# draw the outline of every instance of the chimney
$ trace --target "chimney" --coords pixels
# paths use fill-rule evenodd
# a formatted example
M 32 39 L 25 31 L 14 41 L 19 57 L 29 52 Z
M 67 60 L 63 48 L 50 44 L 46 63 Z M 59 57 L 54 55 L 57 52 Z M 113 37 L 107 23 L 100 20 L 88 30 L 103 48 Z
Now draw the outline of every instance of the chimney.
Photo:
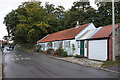
M 77 21 L 77 24 L 75 28 L 77 28 L 81 25 L 79 25 L 79 21 Z

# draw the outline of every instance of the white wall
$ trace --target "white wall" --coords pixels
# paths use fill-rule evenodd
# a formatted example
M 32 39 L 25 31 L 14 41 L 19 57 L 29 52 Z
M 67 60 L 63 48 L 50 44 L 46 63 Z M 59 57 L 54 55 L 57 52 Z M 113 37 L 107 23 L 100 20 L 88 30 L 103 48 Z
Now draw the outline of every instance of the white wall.
M 74 39 L 72 40 L 64 40 L 63 43 L 63 48 L 66 52 L 67 50 L 68 55 L 75 55 L 80 53 L 80 49 L 78 49 L 78 45 L 76 40 Z M 65 45 L 64 43 L 68 41 L 70 41 L 70 47 L 66 46 Z M 72 44 L 74 44 L 75 48 L 75 50 L 72 49 Z
M 90 23 L 87 27 L 76 36 L 75 35 L 75 39 L 79 38 L 79 37 L 85 33 L 85 32 L 89 30 L 96 29 L 93 23 Z
M 87 41 L 85 39 L 84 44 L 84 56 L 87 57 Z
M 88 50 L 88 58 L 91 59 L 99 60 L 106 61 L 107 59 L 107 40 L 91 40 L 89 41 Z
M 61 42 L 64 44 L 62 46 L 65 51 L 67 51 L 67 54 L 70 55 L 74 55 L 78 54 L 79 56 L 80 52 L 80 48 L 78 48 L 78 45 L 81 45 L 79 44 L 78 43 L 74 38 L 73 40 L 69 40 L 57 41 L 53 41 L 52 44 L 52 48 L 55 50 L 59 48 L 59 44 L 56 48 L 54 43 L 60 44 L 58 43 Z M 70 41 L 68 42 L 70 42 L 70 46 L 66 46 L 65 43 L 66 42 Z M 73 52 L 72 45 L 73 43 L 75 47 L 75 50 Z M 47 48 L 43 49 L 46 50 L 46 49 Z
M 82 35 L 87 31 L 93 29 L 95 29 L 95 25 L 94 27 L 93 23 L 90 23 L 84 30 L 79 33 L 77 33 L 79 34 L 75 36 L 75 39 L 71 40 L 62 40 L 63 44 L 63 49 L 68 52 L 68 55 L 76 55 L 76 54 L 80 55 L 80 40 L 78 45 L 78 41 L 75 40 Z M 53 41 L 52 44 L 53 46 L 51 47 L 55 50 L 58 49 L 59 46 L 55 47 L 54 48 L 54 43 L 58 43 L 62 41 Z M 65 47 L 64 44 L 65 41 L 70 41 L 70 47 Z M 73 51 L 72 46 L 73 43 L 75 46 L 75 51 Z M 44 50 L 47 50 L 48 49 L 46 45 L 45 48 L 41 48 Z M 85 57 L 87 56 L 86 49 L 85 47 L 85 55 L 84 53 Z M 41 43 L 47 45 L 47 41 L 46 43 Z M 78 46 L 79 44 L 79 48 Z

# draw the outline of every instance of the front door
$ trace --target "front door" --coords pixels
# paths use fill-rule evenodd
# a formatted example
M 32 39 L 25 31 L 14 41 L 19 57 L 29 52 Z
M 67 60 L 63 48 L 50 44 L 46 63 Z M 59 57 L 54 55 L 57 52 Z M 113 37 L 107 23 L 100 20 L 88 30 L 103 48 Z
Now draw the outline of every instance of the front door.
M 83 56 L 84 56 L 84 41 L 80 41 L 80 55 Z

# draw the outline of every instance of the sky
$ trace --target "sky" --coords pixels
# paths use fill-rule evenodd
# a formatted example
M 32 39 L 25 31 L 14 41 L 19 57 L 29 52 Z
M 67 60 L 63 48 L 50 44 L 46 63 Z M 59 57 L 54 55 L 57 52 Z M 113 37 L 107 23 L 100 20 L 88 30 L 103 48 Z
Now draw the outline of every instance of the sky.
M 31 1 L 29 0 L 0 0 L 0 40 L 4 39 L 3 38 L 3 36 L 7 35 L 7 32 L 5 24 L 3 24 L 4 18 L 8 13 L 15 9 L 17 9 L 18 6 L 22 4 L 20 3 L 27 1 Z M 55 6 L 59 6 L 60 5 L 65 6 L 63 7 L 67 10 L 70 9 L 73 4 L 74 1 L 79 1 L 77 0 L 37 0 L 42 2 L 42 6 L 43 4 L 44 6 L 45 2 L 48 2 L 55 5 Z M 94 0 L 90 0 L 90 4 L 92 7 L 96 7 L 95 3 L 94 5 Z

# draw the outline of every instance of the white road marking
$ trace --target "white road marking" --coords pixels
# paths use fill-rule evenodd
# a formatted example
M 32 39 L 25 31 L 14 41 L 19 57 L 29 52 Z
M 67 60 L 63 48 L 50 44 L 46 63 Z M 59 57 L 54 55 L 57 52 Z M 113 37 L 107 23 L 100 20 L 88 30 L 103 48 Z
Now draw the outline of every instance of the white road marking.
M 29 60 L 31 58 L 26 58 L 24 59 Z
M 12 61 L 14 61 L 14 58 L 12 58 Z
M 14 56 L 17 57 L 17 55 Z
M 25 58 L 20 58 L 23 60 Z
M 17 55 L 20 56 L 22 55 Z
M 19 60 L 19 58 L 16 58 L 16 60 Z

